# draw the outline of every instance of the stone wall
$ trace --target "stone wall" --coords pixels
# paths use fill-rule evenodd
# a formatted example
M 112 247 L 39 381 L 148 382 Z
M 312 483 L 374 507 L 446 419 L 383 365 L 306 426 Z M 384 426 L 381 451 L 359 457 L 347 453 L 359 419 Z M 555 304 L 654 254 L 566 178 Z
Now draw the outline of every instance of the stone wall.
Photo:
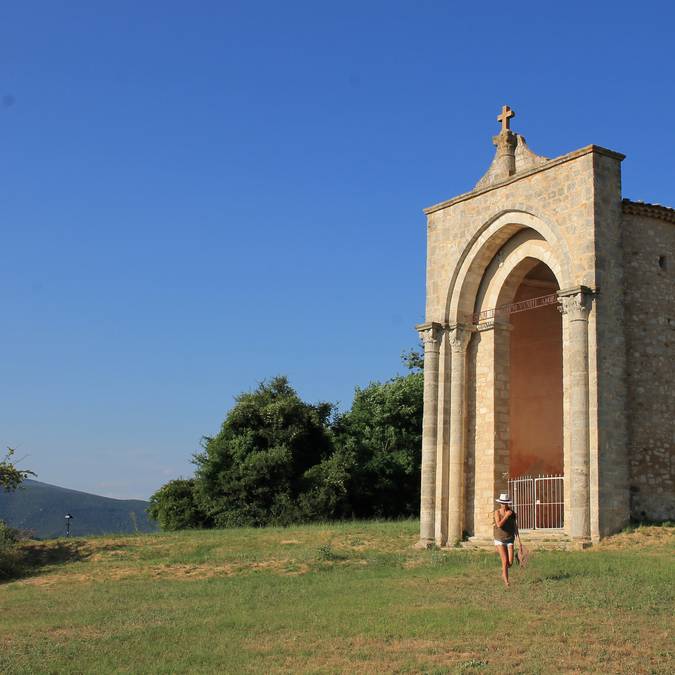
M 595 303 L 596 317 L 595 350 L 589 348 L 589 357 L 595 352 L 596 368 L 595 394 L 591 385 L 591 420 L 597 420 L 597 456 L 591 464 L 591 504 L 598 504 L 597 510 L 591 509 L 591 528 L 594 539 L 616 532 L 626 525 L 629 517 L 628 466 L 625 414 L 626 406 L 626 384 L 624 324 L 624 272 L 622 262 L 622 212 L 620 163 L 597 153 L 594 157 L 594 186 L 596 287 L 599 291 Z
M 631 514 L 635 519 L 675 520 L 675 223 L 631 212 L 624 206 L 623 223 L 623 248 L 625 275 L 625 319 L 627 348 L 628 404 L 628 444 L 630 465 Z

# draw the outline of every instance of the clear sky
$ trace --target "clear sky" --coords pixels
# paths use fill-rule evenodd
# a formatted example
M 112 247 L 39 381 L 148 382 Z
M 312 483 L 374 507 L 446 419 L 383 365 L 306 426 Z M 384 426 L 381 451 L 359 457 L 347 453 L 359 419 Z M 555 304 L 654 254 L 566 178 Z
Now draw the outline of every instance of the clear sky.
M 306 401 L 330 400 L 349 408 L 354 388 L 401 373 L 400 352 L 418 344 L 413 326 L 424 319 L 425 220 L 422 208 L 471 189 L 490 163 L 500 106 L 508 103 L 518 114 L 511 124 L 538 154 L 555 157 L 593 142 L 627 154 L 623 168 L 624 196 L 675 206 L 675 104 L 673 32 L 675 12 L 666 2 L 531 3 L 361 2 L 36 2 L 4 3 L 0 23 L 0 445 L 12 446 L 42 481 L 111 496 L 145 498 L 170 478 L 192 474 L 190 459 L 203 435 L 216 433 L 236 394 L 275 374 L 285 373 Z

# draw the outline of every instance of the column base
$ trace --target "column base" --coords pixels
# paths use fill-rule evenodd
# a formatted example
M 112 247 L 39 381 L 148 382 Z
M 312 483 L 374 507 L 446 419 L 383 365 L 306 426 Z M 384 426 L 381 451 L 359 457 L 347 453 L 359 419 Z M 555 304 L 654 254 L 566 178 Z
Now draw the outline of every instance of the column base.
M 424 550 L 433 549 L 436 545 L 433 539 L 420 539 L 414 546 L 415 549 Z
M 463 536 L 459 535 L 448 536 L 448 537 L 444 545 L 447 547 L 456 547 L 460 545 L 463 540 Z
M 582 538 L 572 539 L 572 550 L 584 550 L 592 548 L 593 543 L 590 539 Z

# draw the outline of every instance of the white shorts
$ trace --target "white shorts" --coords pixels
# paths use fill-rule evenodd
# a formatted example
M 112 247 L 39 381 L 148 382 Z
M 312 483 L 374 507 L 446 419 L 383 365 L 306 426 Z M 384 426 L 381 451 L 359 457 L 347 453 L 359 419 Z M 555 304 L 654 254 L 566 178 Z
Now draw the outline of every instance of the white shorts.
M 514 543 L 513 541 L 509 542 L 505 542 L 498 540 L 495 539 L 493 543 L 497 546 L 514 547 Z

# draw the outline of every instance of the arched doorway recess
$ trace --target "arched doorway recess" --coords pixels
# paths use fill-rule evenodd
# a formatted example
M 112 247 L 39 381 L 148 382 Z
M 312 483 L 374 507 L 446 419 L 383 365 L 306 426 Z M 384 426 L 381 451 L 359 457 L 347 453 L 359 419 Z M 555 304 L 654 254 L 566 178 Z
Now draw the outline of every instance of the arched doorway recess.
M 510 316 L 509 393 L 509 474 L 512 479 L 527 475 L 562 475 L 564 470 L 563 453 L 563 379 L 562 356 L 562 317 L 556 304 L 545 304 L 526 311 L 514 313 Z M 545 263 L 536 262 L 517 287 L 513 299 L 514 303 L 558 293 L 559 287 L 555 276 Z
M 488 539 L 492 531 L 491 517 L 495 493 L 507 490 L 511 469 L 511 334 L 514 329 L 508 316 L 490 314 L 489 310 L 543 294 L 535 291 L 537 284 L 554 293 L 552 306 L 534 311 L 545 313 L 548 333 L 557 332 L 553 358 L 558 359 L 555 371 L 557 397 L 546 409 L 555 411 L 555 443 L 549 454 L 555 455 L 554 464 L 559 468 L 561 447 L 567 447 L 563 432 L 570 408 L 561 392 L 565 391 L 562 363 L 562 346 L 567 328 L 560 325 L 557 292 L 568 279 L 569 259 L 563 242 L 554 237 L 554 247 L 542 233 L 551 234 L 550 228 L 530 214 L 518 214 L 518 219 L 528 222 L 514 222 L 515 214 L 510 213 L 491 221 L 471 243 L 458 272 L 451 281 L 448 297 L 447 345 L 438 352 L 437 368 L 445 377 L 439 378 L 438 397 L 439 417 L 447 422 L 438 425 L 435 485 L 435 539 L 437 543 L 453 542 L 465 535 Z M 514 425 L 522 427 L 521 407 L 514 409 Z M 522 460 L 523 451 L 514 447 L 514 463 Z M 517 339 L 513 349 L 520 353 L 524 345 Z M 569 504 L 568 490 L 559 500 Z M 516 370 L 513 377 L 523 379 L 522 370 Z M 543 438 L 541 445 L 551 444 L 551 438 Z M 566 454 L 563 450 L 562 463 L 564 472 Z
M 524 527 L 542 527 L 562 527 L 564 519 L 564 431 L 563 327 L 557 296 L 560 286 L 561 267 L 551 246 L 538 232 L 526 227 L 507 240 L 487 265 L 476 290 L 472 316 L 473 336 L 467 352 L 467 435 L 465 464 L 464 533 L 485 537 L 490 535 L 494 493 L 515 490 L 518 508 L 523 510 L 521 521 Z M 559 518 L 551 520 L 548 503 L 552 503 Z M 537 298 L 549 299 L 543 303 L 526 302 Z M 559 477 L 543 481 L 542 475 Z M 520 477 L 521 483 L 509 482 Z M 541 505 L 534 505 L 538 496 Z
M 563 379 L 563 356 L 562 317 L 557 303 L 539 302 L 535 299 L 557 298 L 557 293 L 560 289 L 556 277 L 545 263 L 526 257 L 511 274 L 515 278 L 504 283 L 516 309 L 527 308 L 511 313 L 508 318 L 510 330 L 501 331 L 497 334 L 508 343 L 508 425 L 504 433 L 508 439 L 508 491 L 514 501 L 514 507 L 519 516 L 520 529 L 562 529 L 564 525 Z M 528 270 L 523 277 L 520 268 Z

